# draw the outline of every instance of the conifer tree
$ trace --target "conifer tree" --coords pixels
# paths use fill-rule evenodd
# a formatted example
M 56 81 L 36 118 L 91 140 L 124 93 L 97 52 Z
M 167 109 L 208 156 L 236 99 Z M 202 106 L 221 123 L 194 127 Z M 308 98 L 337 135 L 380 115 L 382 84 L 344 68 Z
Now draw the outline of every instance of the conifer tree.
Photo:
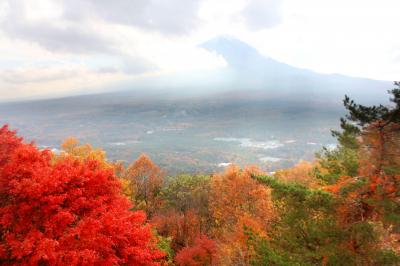
M 317 174 L 328 184 L 320 189 L 312 189 L 297 184 L 283 183 L 273 177 L 263 176 L 254 176 L 255 179 L 271 188 L 274 203 L 279 216 L 268 239 L 261 237 L 250 231 L 249 245 L 255 252 L 253 259 L 254 265 L 398 265 L 400 258 L 396 251 L 399 245 L 391 246 L 383 245 L 382 232 L 387 235 L 398 235 L 400 228 L 400 174 L 399 170 L 400 141 L 399 137 L 400 107 L 400 88 L 390 91 L 393 96 L 391 107 L 382 105 L 369 107 L 357 104 L 346 95 L 344 105 L 349 113 L 341 122 L 342 132 L 332 131 L 333 135 L 337 137 L 339 144 L 337 149 L 332 151 L 325 150 L 318 160 Z M 400 82 L 394 84 L 400 87 Z

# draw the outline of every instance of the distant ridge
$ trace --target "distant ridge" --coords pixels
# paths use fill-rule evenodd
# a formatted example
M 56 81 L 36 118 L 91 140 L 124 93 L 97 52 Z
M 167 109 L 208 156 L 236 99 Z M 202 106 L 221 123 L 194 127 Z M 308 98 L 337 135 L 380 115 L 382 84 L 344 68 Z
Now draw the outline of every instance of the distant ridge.
M 319 98 L 333 97 L 334 100 L 341 99 L 344 94 L 348 94 L 362 101 L 375 100 L 385 100 L 387 97 L 386 90 L 391 87 L 391 82 L 387 81 L 378 81 L 365 78 L 349 77 L 344 75 L 334 74 L 323 74 L 315 72 L 311 70 L 297 68 L 262 55 L 253 47 L 236 38 L 228 36 L 220 36 L 212 39 L 200 45 L 203 48 L 222 56 L 228 64 L 227 69 L 235 79 L 234 83 L 244 88 L 269 91 L 271 95 L 278 97 L 283 94 L 299 97 L 307 97 L 311 96 Z
M 185 99 L 193 97 L 217 97 L 240 98 L 246 100 L 246 98 L 270 99 L 303 102 L 315 101 L 321 103 L 325 102 L 331 104 L 340 105 L 345 94 L 364 104 L 387 103 L 387 90 L 392 88 L 392 81 L 381 81 L 364 78 L 351 77 L 338 74 L 324 74 L 315 72 L 311 70 L 294 67 L 261 54 L 252 46 L 236 38 L 228 36 L 219 36 L 202 43 L 199 47 L 222 56 L 227 63 L 227 67 L 209 70 L 196 70 L 164 75 L 139 78 L 133 81 L 126 81 L 107 88 L 103 88 L 101 93 L 94 93 L 90 95 L 107 93 L 107 100 L 114 102 L 121 100 L 121 93 L 126 98 L 167 99 Z M 76 101 L 78 97 L 86 98 L 91 96 L 77 95 L 71 95 Z

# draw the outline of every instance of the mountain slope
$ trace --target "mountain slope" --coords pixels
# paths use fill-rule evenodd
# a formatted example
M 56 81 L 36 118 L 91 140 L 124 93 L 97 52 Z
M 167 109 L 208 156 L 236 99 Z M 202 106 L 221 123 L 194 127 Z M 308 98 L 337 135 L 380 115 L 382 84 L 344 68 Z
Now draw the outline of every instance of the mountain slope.
M 247 44 L 237 39 L 229 37 L 217 37 L 202 44 L 200 47 L 216 53 L 222 56 L 228 64 L 225 70 L 234 81 L 235 87 L 240 89 L 263 90 L 273 97 L 293 97 L 304 98 L 315 97 L 321 100 L 326 99 L 337 101 L 347 94 L 361 101 L 367 101 L 386 100 L 386 90 L 391 87 L 391 83 L 386 81 L 379 81 L 362 78 L 347 77 L 347 76 L 335 74 L 322 74 L 309 70 L 293 67 L 262 55 L 255 49 Z

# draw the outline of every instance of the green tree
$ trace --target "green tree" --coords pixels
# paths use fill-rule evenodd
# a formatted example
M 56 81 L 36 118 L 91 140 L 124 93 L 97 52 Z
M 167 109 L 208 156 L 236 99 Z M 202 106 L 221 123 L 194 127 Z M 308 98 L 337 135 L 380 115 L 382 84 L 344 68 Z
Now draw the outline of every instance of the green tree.
M 273 224 L 268 237 L 261 237 L 249 231 L 249 248 L 253 249 L 254 255 L 251 260 L 253 265 L 386 265 L 397 265 L 400 261 L 394 252 L 388 249 L 384 249 L 378 244 L 379 238 L 373 223 L 366 220 L 347 224 L 343 224 L 339 218 L 342 199 L 326 191 L 319 189 L 310 189 L 302 185 L 291 183 L 282 183 L 273 177 L 265 176 L 254 176 L 255 179 L 272 189 L 273 202 L 278 213 L 277 218 Z
M 394 82 L 397 87 L 388 92 L 393 95 L 391 99 L 392 106 L 365 106 L 356 103 L 346 95 L 343 103 L 348 112 L 345 118 L 341 118 L 341 131 L 332 131 L 332 135 L 338 140 L 338 145 L 336 149 L 330 150 L 326 148 L 316 155 L 319 165 L 315 170 L 315 175 L 329 184 L 335 183 L 340 176 L 349 176 L 356 177 L 360 172 L 360 157 L 364 158 L 363 166 L 372 166 L 366 162 L 372 163 L 374 173 L 387 173 L 391 174 L 400 173 L 400 132 L 399 128 L 400 116 L 400 82 Z
M 393 96 L 392 105 L 387 107 L 382 105 L 369 107 L 357 104 L 346 96 L 343 103 L 349 112 L 345 119 L 341 119 L 341 132 L 335 131 L 331 132 L 338 140 L 338 149 L 331 151 L 325 149 L 318 158 L 319 165 L 316 169 L 317 176 L 329 184 L 321 189 L 313 189 L 297 184 L 280 182 L 275 177 L 261 176 L 253 176 L 260 182 L 271 188 L 278 219 L 274 223 L 269 238 L 261 237 L 250 231 L 249 246 L 254 249 L 255 255 L 252 262 L 256 265 L 398 265 L 400 260 L 398 244 L 394 246 L 383 245 L 382 235 L 398 235 L 400 227 L 400 185 L 399 159 L 400 131 L 400 89 L 394 89 L 390 92 Z M 400 87 L 400 83 L 396 82 L 396 86 Z

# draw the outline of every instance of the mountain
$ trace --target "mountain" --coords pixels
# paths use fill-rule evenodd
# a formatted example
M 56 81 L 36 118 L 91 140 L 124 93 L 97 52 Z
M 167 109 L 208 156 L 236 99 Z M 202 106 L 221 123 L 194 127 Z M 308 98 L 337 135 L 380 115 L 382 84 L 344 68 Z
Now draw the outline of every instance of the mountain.
M 392 86 L 391 82 L 352 77 L 336 74 L 323 74 L 305 69 L 297 68 L 262 55 L 254 48 L 247 44 L 235 38 L 229 37 L 216 37 L 199 46 L 203 48 L 222 56 L 228 64 L 225 70 L 225 75 L 230 78 L 225 81 L 234 85 L 235 89 L 241 89 L 260 90 L 273 97 L 296 97 L 300 99 L 305 98 L 314 97 L 321 100 L 326 100 L 337 101 L 343 98 L 345 93 L 356 99 L 363 102 L 385 101 L 387 97 L 386 90 Z
M 48 147 L 57 150 L 61 141 L 71 135 L 105 149 L 110 159 L 131 161 L 143 152 L 151 156 L 155 162 L 171 173 L 183 172 L 213 172 L 230 163 L 242 165 L 256 164 L 272 170 L 292 166 L 300 160 L 312 160 L 314 153 L 324 146 L 334 147 L 335 142 L 330 133 L 330 129 L 337 129 L 339 118 L 345 114 L 341 101 L 345 93 L 359 102 L 386 103 L 388 98 L 386 91 L 392 87 L 390 82 L 323 74 L 290 66 L 262 55 L 254 48 L 234 38 L 220 37 L 204 43 L 201 47 L 224 57 L 227 63 L 227 67 L 206 71 L 198 71 L 142 79 L 117 87 L 125 91 L 33 101 L 0 104 L 0 125 L 6 123 L 17 130 L 29 140 L 35 140 L 40 147 Z
M 337 74 L 324 74 L 315 72 L 311 70 L 294 67 L 265 56 L 261 54 L 254 48 L 238 39 L 231 37 L 216 37 L 198 46 L 223 57 L 227 64 L 226 67 L 216 69 L 199 71 L 188 71 L 180 73 L 142 78 L 130 83 L 120 84 L 119 89 L 124 90 L 128 94 L 146 94 L 161 95 L 173 98 L 208 97 L 214 95 L 235 98 L 241 97 L 248 98 L 269 99 L 310 102 L 309 100 L 340 105 L 345 93 L 361 103 L 368 104 L 383 103 L 387 102 L 387 90 L 393 86 L 391 81 L 381 81 L 364 78 L 353 77 Z

